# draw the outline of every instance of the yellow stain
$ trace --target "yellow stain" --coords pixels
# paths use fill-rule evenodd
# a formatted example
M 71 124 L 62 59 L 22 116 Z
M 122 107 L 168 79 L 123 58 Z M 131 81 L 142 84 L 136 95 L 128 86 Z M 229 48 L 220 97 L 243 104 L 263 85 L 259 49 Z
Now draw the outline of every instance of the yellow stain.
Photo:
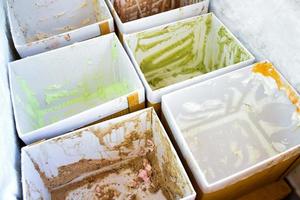
M 273 63 L 266 62 L 262 62 L 254 65 L 252 69 L 252 72 L 262 74 L 260 75 L 274 79 L 276 83 L 279 90 L 285 90 L 286 94 L 291 102 L 293 104 L 296 106 L 296 110 L 299 114 L 300 112 L 299 98 L 297 94 L 288 84 L 283 82 L 280 75 L 273 65 L 271 64 Z

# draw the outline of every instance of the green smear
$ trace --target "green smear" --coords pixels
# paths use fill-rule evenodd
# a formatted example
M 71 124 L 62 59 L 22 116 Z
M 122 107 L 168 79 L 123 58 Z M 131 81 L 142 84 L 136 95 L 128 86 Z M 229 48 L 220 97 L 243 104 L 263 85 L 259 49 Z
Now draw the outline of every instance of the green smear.
M 181 40 L 178 41 L 158 51 L 144 59 L 140 64 L 140 66 L 143 72 L 146 73 L 155 69 L 163 67 L 167 64 L 168 64 L 174 61 L 174 57 L 178 57 L 181 55 L 176 55 L 181 53 L 181 49 L 178 50 L 174 53 L 170 55 L 159 63 L 156 64 L 155 65 L 153 61 L 158 58 L 163 54 L 167 52 L 172 50 L 178 46 L 182 45 L 183 44 L 187 41 L 194 38 L 193 34 L 191 34 Z M 188 46 L 187 45 L 188 49 L 191 49 L 192 47 L 192 42 L 190 42 Z
M 74 96 L 74 95 L 78 94 L 78 91 L 74 90 L 72 92 L 72 90 L 70 91 L 66 90 L 62 90 L 57 92 L 45 94 L 45 100 L 47 104 L 50 104 L 64 97 Z
M 192 54 L 191 50 L 192 51 L 191 47 L 193 42 L 193 40 L 189 42 L 184 48 L 180 49 L 169 55 L 165 58 L 159 62 L 159 64 L 162 68 L 163 67 L 172 63 L 178 60 L 182 60 L 183 57 L 189 54 L 192 55 Z M 181 62 L 184 63 L 184 61 Z
M 45 111 L 44 111 L 40 109 L 40 105 L 35 93 L 29 87 L 27 82 L 19 77 L 17 77 L 17 81 L 20 86 L 20 87 L 25 94 L 25 95 L 27 99 L 27 103 L 25 106 L 25 110 L 31 118 L 32 120 L 32 124 L 34 128 L 42 127 L 44 124 L 45 123 L 44 120 Z
M 171 39 L 171 37 L 166 37 L 168 38 L 161 39 L 148 44 L 138 44 L 136 50 L 139 49 L 143 50 L 141 51 L 146 51 L 152 48 L 153 48 L 158 45 L 162 43 L 162 42 L 169 41 L 167 40 Z
M 143 39 L 147 39 L 159 36 L 169 32 L 170 31 L 166 28 L 161 30 L 150 32 L 139 33 L 138 38 Z
M 150 85 L 156 85 L 162 81 L 163 79 L 161 77 L 158 77 L 151 79 L 149 82 Z
M 36 95 L 30 87 L 26 81 L 18 77 L 17 80 L 20 87 L 24 93 L 27 101 L 20 102 L 22 107 L 24 107 L 26 112 L 32 120 L 32 126 L 34 130 L 40 128 L 64 118 L 75 114 L 84 111 L 79 109 L 74 111 L 74 108 L 70 108 L 70 112 L 68 111 L 61 112 L 62 109 L 68 109 L 68 107 L 81 104 L 86 104 L 87 107 L 91 108 L 100 104 L 99 101 L 104 102 L 113 98 L 121 96 L 127 94 L 130 89 L 126 81 L 115 82 L 111 84 L 107 85 L 102 85 L 100 80 L 94 84 L 99 86 L 95 89 L 94 89 L 85 81 L 74 88 L 69 90 L 65 88 L 61 87 L 52 87 L 45 88 L 44 93 L 44 98 L 45 104 L 39 101 Z M 46 117 L 50 118 L 50 114 L 52 115 L 50 120 L 47 120 Z M 67 112 L 69 116 L 65 116 Z
M 153 90 L 161 88 L 179 82 L 177 80 L 180 75 L 180 81 L 216 70 L 224 67 L 244 61 L 250 58 L 250 56 L 234 39 L 231 34 L 227 32 L 226 28 L 222 26 L 216 30 L 215 29 L 212 15 L 207 15 L 198 18 L 192 21 L 182 22 L 167 26 L 160 30 L 144 32 L 137 35 L 137 45 L 131 49 L 135 49 L 135 56 L 138 57 L 140 67 L 144 74 L 149 84 Z M 192 32 L 184 37 L 180 37 L 180 33 L 189 31 Z M 198 40 L 201 32 L 200 42 L 194 40 Z M 159 49 L 155 48 L 153 47 L 158 47 L 159 44 Z M 180 39 L 176 39 L 178 35 Z
M 205 23 L 205 34 L 204 38 L 205 36 L 202 49 L 201 51 L 202 51 L 201 55 L 202 53 L 202 62 L 204 62 L 205 56 L 206 55 L 207 41 L 212 28 L 212 15 L 209 15 L 206 20 Z

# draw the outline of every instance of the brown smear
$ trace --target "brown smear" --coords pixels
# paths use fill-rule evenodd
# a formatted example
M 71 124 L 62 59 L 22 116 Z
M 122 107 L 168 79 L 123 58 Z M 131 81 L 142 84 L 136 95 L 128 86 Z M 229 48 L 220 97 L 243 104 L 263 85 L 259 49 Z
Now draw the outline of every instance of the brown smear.
M 64 34 L 64 38 L 66 41 L 70 41 L 71 39 L 70 34 L 66 34 L 65 36 Z
M 113 124 L 106 128 L 100 129 L 96 126 L 87 129 L 91 132 L 95 134 L 99 141 L 99 143 L 107 148 L 107 150 L 122 150 L 122 147 L 132 147 L 133 145 L 133 141 L 136 140 L 140 140 L 150 138 L 152 137 L 152 133 L 149 130 L 144 133 L 139 132 L 141 123 L 140 118 L 142 117 L 139 115 L 134 117 L 127 120 L 125 120 L 121 122 Z M 106 144 L 104 138 L 105 136 L 110 135 L 115 131 L 119 129 L 124 127 L 125 139 L 120 145 L 118 145 L 111 147 Z M 134 129 L 132 132 L 128 132 L 126 124 L 128 123 L 133 123 L 134 125 Z M 147 112 L 147 120 L 148 122 L 151 118 L 151 112 Z
M 183 197 L 184 195 L 183 191 L 185 191 L 185 189 L 184 189 L 188 184 L 183 176 L 179 167 L 177 164 L 177 159 L 174 152 L 172 151 L 172 147 L 169 143 L 168 139 L 163 135 L 163 128 L 162 130 L 158 122 L 159 121 L 153 121 L 155 127 L 156 125 L 156 131 L 161 133 L 157 133 L 160 137 L 161 142 L 160 146 L 164 148 L 164 153 L 162 157 L 163 158 L 162 167 L 162 174 L 163 172 L 165 178 L 163 184 L 164 184 L 164 188 L 162 190 L 165 196 L 170 196 L 172 200 L 173 199 L 178 199 L 178 197 Z
M 180 7 L 181 1 L 179 0 L 115 0 L 114 3 L 114 7 L 120 18 L 122 22 L 126 22 L 153 15 L 170 10 L 175 9 Z M 190 1 L 186 4 L 191 4 L 194 2 Z
M 108 17 L 101 14 L 103 14 L 101 10 L 100 5 L 98 0 L 89 0 L 84 0 L 79 6 L 79 7 L 72 11 L 66 11 L 60 12 L 52 16 L 51 17 L 57 19 L 62 18 L 73 17 L 77 17 L 77 13 L 74 15 L 69 16 L 71 12 L 76 12 L 81 9 L 89 9 L 91 8 L 87 8 L 88 4 L 92 1 L 92 13 L 86 18 L 81 20 L 81 22 L 76 25 L 69 25 L 57 28 L 54 29 L 53 32 L 46 31 L 45 33 L 43 32 L 34 32 L 33 36 L 28 36 L 28 28 L 26 27 L 20 27 L 21 30 L 25 38 L 26 42 L 32 45 L 31 43 L 47 39 L 58 35 L 59 34 L 68 32 L 77 29 L 103 20 Z M 37 21 L 45 24 L 45 20 L 46 21 L 50 19 L 50 16 L 49 18 L 41 18 Z M 109 26 L 104 25 L 105 30 L 104 28 L 105 33 L 109 33 L 110 31 Z M 43 5 L 34 4 L 38 7 L 45 7 L 49 6 L 47 4 Z M 68 41 L 67 35 L 63 37 Z
M 39 32 L 37 33 L 33 36 L 27 39 L 26 40 L 27 43 L 31 43 L 37 41 L 43 40 L 51 36 L 53 36 L 47 33 Z
M 40 170 L 38 164 L 32 159 L 31 159 L 36 169 L 40 175 L 43 181 L 48 189 L 54 188 L 67 183 L 80 176 L 81 174 L 94 171 L 99 169 L 116 163 L 121 160 L 125 160 L 128 159 L 128 154 L 134 149 L 133 142 L 138 141 L 144 140 L 145 144 L 143 148 L 140 149 L 142 155 L 143 155 L 148 146 L 146 140 L 152 138 L 152 132 L 149 130 L 144 133 L 139 132 L 141 123 L 140 118 L 140 114 L 134 117 L 111 125 L 107 128 L 98 128 L 97 125 L 87 128 L 83 129 L 72 134 L 53 139 L 52 141 L 58 143 L 64 140 L 71 138 L 81 137 L 84 131 L 88 131 L 94 134 L 98 138 L 99 144 L 103 145 L 107 151 L 117 151 L 119 156 L 113 159 L 99 159 L 95 160 L 89 159 L 82 159 L 77 162 L 64 166 L 58 167 L 58 176 L 50 178 L 46 176 L 44 172 Z M 109 144 L 105 143 L 104 137 L 109 136 L 113 133 L 113 131 L 117 130 L 120 128 L 124 128 L 125 137 L 123 143 L 113 146 L 108 146 L 112 141 L 109 142 Z M 134 123 L 134 131 L 132 132 L 127 131 L 126 124 L 128 123 Z M 147 112 L 146 120 L 150 122 L 151 112 Z
M 143 160 L 148 160 L 152 168 L 152 172 L 150 177 L 151 181 L 150 187 L 144 189 L 152 193 L 156 193 L 161 189 L 166 199 L 173 199 L 170 193 L 163 183 L 165 182 L 164 175 L 161 170 L 156 156 L 156 152 L 152 151 L 145 156 L 135 158 L 114 168 L 109 170 L 86 178 L 78 182 L 72 183 L 67 185 L 63 187 L 52 191 L 51 194 L 51 198 L 54 200 L 58 200 L 65 199 L 70 192 L 75 190 L 83 186 L 88 185 L 88 187 L 92 187 L 93 183 L 99 182 L 106 177 L 111 174 L 121 174 L 122 170 L 130 169 L 130 173 L 135 174 L 136 179 L 135 177 L 132 181 L 138 182 L 133 187 L 129 181 L 128 186 L 128 191 L 131 192 L 137 189 L 140 185 L 144 182 L 137 176 L 140 170 L 143 169 Z M 96 186 L 95 196 L 99 195 L 98 198 L 103 200 L 108 199 L 113 199 L 120 195 L 120 191 L 114 189 L 108 185 L 104 185 L 100 186 Z M 129 198 L 134 199 L 134 195 Z
M 266 77 L 271 78 L 275 81 L 279 90 L 283 90 L 287 93 L 286 94 L 291 102 L 293 104 L 296 106 L 296 110 L 299 114 L 300 112 L 299 98 L 297 94 L 288 84 L 283 81 L 280 75 L 273 65 L 271 64 L 273 63 L 266 62 L 262 62 L 254 65 L 252 69 L 252 72 L 261 74 L 262 75 Z
M 91 184 L 98 179 L 102 179 L 109 175 L 111 173 L 115 173 L 116 168 L 112 170 L 108 171 L 92 176 L 86 178 L 81 181 L 69 184 L 63 187 L 52 191 L 51 194 L 51 199 L 54 200 L 61 200 L 66 198 L 70 191 L 72 191 L 87 184 Z
M 44 183 L 46 187 L 50 190 L 53 188 L 59 187 L 61 185 L 70 182 L 84 173 L 91 172 L 107 166 L 111 165 L 120 161 L 120 159 L 116 160 L 107 160 L 103 159 L 99 160 L 85 159 L 79 160 L 78 162 L 74 163 L 64 166 L 59 167 L 58 170 L 58 176 L 52 178 L 48 178 L 43 171 L 41 171 L 37 163 L 36 163 L 31 159 L 36 169 Z
M 87 185 L 87 188 L 95 188 L 95 191 L 100 199 L 113 199 L 122 194 L 111 186 L 102 184 L 96 187 L 104 178 L 111 174 L 121 174 L 122 170 L 129 169 L 132 175 L 134 184 L 128 183 L 129 189 L 137 192 L 137 188 L 144 182 L 140 176 L 141 170 L 148 170 L 145 166 L 145 160 L 151 165 L 151 169 L 148 175 L 150 178 L 150 184 L 146 188 L 149 193 L 155 194 L 160 190 L 166 199 L 178 199 L 178 197 L 183 197 L 184 188 L 187 184 L 178 167 L 176 158 L 167 139 L 162 134 L 162 129 L 159 125 L 157 120 L 151 118 L 153 110 L 149 110 L 146 115 L 146 121 L 150 123 L 155 123 L 156 129 L 147 126 L 146 132 L 141 133 L 141 119 L 145 120 L 145 116 L 142 116 L 145 112 L 124 121 L 107 125 L 109 127 L 101 128 L 96 125 L 89 128 L 82 129 L 72 134 L 50 140 L 58 143 L 66 139 L 81 137 L 84 131 L 88 131 L 94 133 L 101 145 L 103 145 L 107 152 L 115 151 L 120 153 L 113 159 L 101 159 L 97 160 L 87 159 L 83 159 L 71 164 L 64 166 L 58 167 L 58 176 L 51 178 L 46 177 L 44 172 L 41 171 L 37 163 L 31 159 L 35 167 L 51 194 L 51 199 L 65 199 L 70 192 Z M 119 144 L 112 146 L 110 141 L 106 137 L 111 138 L 110 134 L 122 127 L 124 132 L 124 140 Z M 135 149 L 133 141 L 145 141 L 138 145 L 143 145 L 133 157 L 128 156 L 129 151 Z M 157 152 L 159 148 L 164 148 L 163 163 L 160 165 Z M 153 131 L 157 131 L 154 134 L 158 134 L 161 141 L 158 145 L 153 143 Z M 136 199 L 134 191 L 127 199 Z M 127 131 L 128 123 L 135 127 Z M 91 173 L 89 176 L 87 173 Z

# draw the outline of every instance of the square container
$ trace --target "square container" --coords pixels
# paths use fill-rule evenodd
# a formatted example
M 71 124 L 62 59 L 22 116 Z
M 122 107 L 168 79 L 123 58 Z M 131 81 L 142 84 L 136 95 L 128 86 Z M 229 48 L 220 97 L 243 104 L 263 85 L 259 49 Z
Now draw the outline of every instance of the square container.
M 107 4 L 111 11 L 122 38 L 122 34 L 126 34 L 144 30 L 157 26 L 173 22 L 198 15 L 208 13 L 209 0 L 106 0 Z
M 14 44 L 21 57 L 29 56 L 71 44 L 75 42 L 78 42 L 109 33 L 114 31 L 114 26 L 113 19 L 104 0 L 53 0 L 49 1 L 39 0 L 28 0 L 24 1 L 16 0 L 8 0 L 8 13 Z
M 58 137 L 22 148 L 22 170 L 23 196 L 25 200 L 38 199 L 121 199 L 168 199 L 174 199 L 191 200 L 195 198 L 196 194 L 181 163 L 179 158 L 155 112 L 152 108 L 150 108 L 107 121 Z
M 11 87 L 11 91 L 17 130 L 20 138 L 27 144 L 46 138 L 50 138 L 66 132 L 71 131 L 99 120 L 104 119 L 112 115 L 118 115 L 134 111 L 140 108 L 144 108 L 144 103 L 145 99 L 144 88 L 130 60 L 115 34 L 113 33 L 107 35 L 37 55 L 13 62 L 9 64 L 9 72 Z
M 184 157 L 196 180 L 198 186 L 204 195 L 202 199 L 234 199 L 239 195 L 250 191 L 258 187 L 276 180 L 284 173 L 300 154 L 300 107 L 299 96 L 270 62 L 261 62 L 194 85 L 163 96 L 162 101 L 162 112 Z
M 161 96 L 176 90 L 193 84 L 242 67 L 252 63 L 255 59 L 217 18 L 212 13 L 195 17 L 132 34 L 124 35 L 125 47 L 137 71 L 145 86 L 147 99 L 149 105 L 159 105 L 161 101 Z

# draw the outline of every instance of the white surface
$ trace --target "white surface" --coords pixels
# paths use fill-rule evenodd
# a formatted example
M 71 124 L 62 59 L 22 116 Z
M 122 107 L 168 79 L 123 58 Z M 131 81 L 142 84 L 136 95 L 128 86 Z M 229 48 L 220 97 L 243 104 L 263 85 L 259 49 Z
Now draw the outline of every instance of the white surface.
M 299 34 L 300 36 L 300 0 L 252 0 L 248 1 L 234 0 L 211 0 L 211 9 L 228 27 L 257 58 L 257 60 L 267 59 L 274 63 L 274 64 L 293 85 L 300 92 L 300 40 Z
M 8 199 L 10 200 L 20 198 L 20 177 L 19 172 L 20 168 L 19 157 L 19 150 L 16 137 L 11 106 L 10 96 L 8 87 L 7 70 L 7 62 L 12 59 L 12 54 L 8 43 L 8 39 L 6 35 L 8 33 L 4 9 L 2 4 L 6 1 L 1 1 L 0 4 L 0 161 L 1 165 L 0 176 L 0 199 Z
M 198 184 L 205 193 L 213 192 L 246 178 L 260 171 L 266 170 L 270 167 L 300 153 L 300 130 L 298 129 L 299 119 L 293 118 L 300 115 L 296 110 L 296 106 L 292 103 L 283 89 L 278 90 L 276 82 L 259 74 L 251 72 L 252 66 L 245 68 L 231 72 L 213 79 L 185 88 L 164 96 L 162 102 L 162 110 L 168 122 L 176 140 L 179 145 L 182 152 L 196 178 Z M 289 87 L 282 78 L 283 87 Z
M 300 19 L 300 0 L 252 0 L 248 1 L 234 0 L 211 0 L 210 8 L 220 18 L 251 52 L 255 55 L 257 59 L 267 59 L 274 63 L 287 80 L 300 92 Z M 300 167 L 290 174 L 291 179 L 300 179 Z M 299 192 L 300 190 L 300 184 L 292 184 Z

